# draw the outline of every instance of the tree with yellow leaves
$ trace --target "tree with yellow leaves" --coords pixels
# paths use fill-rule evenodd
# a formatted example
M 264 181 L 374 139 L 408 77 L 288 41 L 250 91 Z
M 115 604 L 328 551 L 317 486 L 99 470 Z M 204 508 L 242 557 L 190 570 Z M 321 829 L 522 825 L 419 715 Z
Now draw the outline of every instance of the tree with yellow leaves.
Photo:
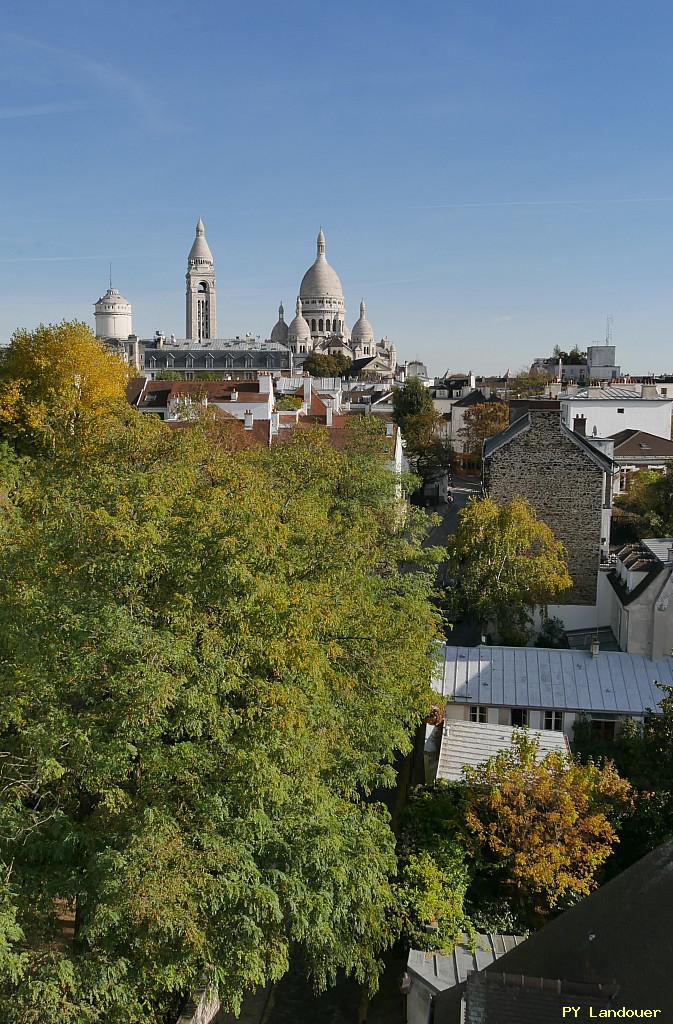
M 582 764 L 569 755 L 554 752 L 539 760 L 539 743 L 522 731 L 515 734 L 512 748 L 504 750 L 478 767 L 464 767 L 463 773 L 466 784 L 464 818 L 467 844 L 473 855 L 479 857 L 484 873 L 498 879 L 513 903 L 533 905 L 538 913 L 547 913 L 562 900 L 584 896 L 597 886 L 597 872 L 611 854 L 618 839 L 615 825 L 631 805 L 631 785 L 619 776 L 613 764 Z
M 492 623 L 505 643 L 525 643 L 530 637 L 533 607 L 546 605 L 560 597 L 572 584 L 565 560 L 565 551 L 548 526 L 538 520 L 532 507 L 524 498 L 516 497 L 502 507 L 489 497 L 471 500 L 460 513 L 458 529 L 448 542 L 449 560 L 453 574 L 458 580 L 456 598 L 463 611 L 476 617 L 485 628 Z
M 82 436 L 116 402 L 122 401 L 130 373 L 123 361 L 97 340 L 87 325 L 76 320 L 55 325 L 41 325 L 33 331 L 22 329 L 16 331 L 0 360 L 0 437 L 10 442 L 16 449 L 27 452 L 60 450 L 68 446 L 76 435 Z

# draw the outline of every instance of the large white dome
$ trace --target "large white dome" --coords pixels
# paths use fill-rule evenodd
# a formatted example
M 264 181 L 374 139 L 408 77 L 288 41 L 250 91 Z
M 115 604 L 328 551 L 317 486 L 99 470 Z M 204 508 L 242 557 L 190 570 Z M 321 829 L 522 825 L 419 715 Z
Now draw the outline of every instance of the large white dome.
M 339 278 L 335 270 L 327 262 L 325 254 L 325 237 L 321 227 L 317 240 L 317 253 L 316 260 L 303 277 L 300 288 L 300 298 L 305 299 L 316 299 L 324 297 L 343 299 L 343 289 Z
M 286 344 L 288 337 L 289 329 L 284 320 L 284 311 L 282 302 L 279 307 L 279 318 L 271 333 L 270 340 L 277 343 Z
M 191 248 L 188 259 L 190 263 L 213 263 L 213 257 L 205 236 L 205 228 L 202 220 L 200 217 L 197 223 L 195 239 Z

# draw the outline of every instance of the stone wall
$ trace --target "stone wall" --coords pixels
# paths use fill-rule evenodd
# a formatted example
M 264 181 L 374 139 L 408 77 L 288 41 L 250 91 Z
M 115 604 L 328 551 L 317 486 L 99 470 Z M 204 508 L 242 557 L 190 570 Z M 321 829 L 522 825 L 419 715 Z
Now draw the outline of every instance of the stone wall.
M 193 999 L 185 1008 L 175 1024 L 215 1024 L 220 1007 L 220 1002 L 216 988 L 210 985 L 206 985 L 198 990 Z
M 484 460 L 484 484 L 495 501 L 503 504 L 518 495 L 528 500 L 541 520 L 547 524 L 566 548 L 568 565 L 574 585 L 562 598 L 564 604 L 595 604 L 601 547 L 601 526 L 604 495 L 604 473 L 578 445 L 561 430 L 558 412 L 551 410 L 530 411 L 530 428 L 518 434 Z

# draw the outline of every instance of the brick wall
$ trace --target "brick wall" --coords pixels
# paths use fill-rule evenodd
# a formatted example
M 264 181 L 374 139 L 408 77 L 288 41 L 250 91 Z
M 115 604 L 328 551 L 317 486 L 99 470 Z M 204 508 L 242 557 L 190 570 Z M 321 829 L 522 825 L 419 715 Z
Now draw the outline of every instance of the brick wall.
M 603 502 L 603 472 L 575 442 L 561 431 L 558 411 L 550 410 L 530 411 L 530 429 L 524 430 L 484 461 L 484 483 L 491 496 L 499 503 L 507 502 L 517 495 L 528 499 L 540 519 L 547 524 L 566 548 L 568 566 L 575 586 L 563 596 L 563 604 L 594 604 L 596 599 L 598 568 L 600 560 L 601 523 Z

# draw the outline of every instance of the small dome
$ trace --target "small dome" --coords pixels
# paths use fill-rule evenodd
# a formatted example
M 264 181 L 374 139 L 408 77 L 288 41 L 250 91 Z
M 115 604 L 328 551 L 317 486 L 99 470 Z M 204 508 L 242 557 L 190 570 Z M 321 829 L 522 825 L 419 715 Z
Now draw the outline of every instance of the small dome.
M 130 310 L 130 304 L 128 300 L 120 294 L 116 288 L 110 287 L 107 291 L 94 305 L 97 312 L 99 306 L 103 306 L 108 307 L 112 306 L 116 307 L 117 311 L 126 311 Z
M 207 262 L 211 264 L 214 262 L 212 254 L 205 237 L 205 227 L 200 217 L 196 226 L 196 235 L 188 257 L 189 262 Z
M 339 278 L 337 274 L 327 261 L 325 255 L 326 247 L 324 234 L 321 227 L 317 241 L 317 253 L 316 260 L 303 277 L 300 288 L 300 295 L 302 299 L 309 298 L 334 297 L 343 299 L 343 289 Z
M 311 338 L 310 328 L 308 323 L 304 318 L 302 314 L 302 305 L 301 298 L 297 298 L 296 315 L 288 327 L 288 339 L 293 342 L 310 342 Z
M 351 334 L 351 345 L 356 346 L 362 344 L 371 344 L 374 340 L 374 333 L 370 323 L 365 316 L 365 303 L 361 300 L 360 307 L 360 316 L 354 325 Z
M 284 311 L 282 302 L 279 307 L 279 318 L 271 333 L 270 340 L 275 343 L 287 344 L 289 329 L 284 320 Z

